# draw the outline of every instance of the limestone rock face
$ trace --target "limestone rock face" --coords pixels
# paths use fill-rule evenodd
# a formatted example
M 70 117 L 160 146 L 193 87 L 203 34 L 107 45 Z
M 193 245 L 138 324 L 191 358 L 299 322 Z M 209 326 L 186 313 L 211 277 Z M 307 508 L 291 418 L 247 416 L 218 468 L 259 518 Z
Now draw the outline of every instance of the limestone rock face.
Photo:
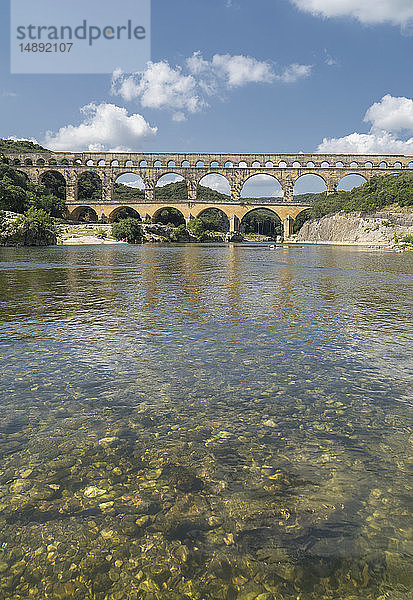
M 389 245 L 395 236 L 402 237 L 413 233 L 413 213 L 380 212 L 374 213 L 345 213 L 341 212 L 332 215 L 328 215 L 319 219 L 305 222 L 295 238 L 297 242 L 342 243 Z

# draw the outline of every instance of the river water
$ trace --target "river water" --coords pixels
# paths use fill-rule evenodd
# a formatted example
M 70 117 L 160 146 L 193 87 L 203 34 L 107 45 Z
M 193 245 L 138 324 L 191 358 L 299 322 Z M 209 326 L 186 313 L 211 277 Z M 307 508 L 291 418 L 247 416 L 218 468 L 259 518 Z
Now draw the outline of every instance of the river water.
M 412 519 L 413 381 L 413 254 L 337 247 L 285 247 L 273 251 L 262 245 L 92 246 L 0 250 L 0 455 L 0 599 L 66 600 L 410 600 L 413 596 L 413 523 Z

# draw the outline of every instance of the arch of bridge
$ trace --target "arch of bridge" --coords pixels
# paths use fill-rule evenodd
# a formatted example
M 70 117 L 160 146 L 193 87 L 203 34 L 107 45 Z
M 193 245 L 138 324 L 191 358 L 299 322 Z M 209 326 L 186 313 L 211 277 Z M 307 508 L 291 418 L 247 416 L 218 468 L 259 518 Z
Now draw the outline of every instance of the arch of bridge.
M 353 174 L 359 174 L 367 180 L 375 174 L 384 175 L 394 174 L 413 167 L 413 157 L 391 155 L 330 155 L 310 154 L 306 155 L 232 154 L 110 153 L 61 153 L 46 152 L 40 153 L 5 154 L 1 157 L 11 165 L 26 173 L 33 182 L 38 183 L 42 174 L 51 170 L 59 172 L 66 179 L 67 197 L 70 203 L 76 202 L 78 178 L 85 172 L 95 172 L 102 181 L 102 202 L 113 203 L 113 189 L 116 180 L 121 174 L 132 173 L 141 177 L 145 185 L 145 201 L 155 203 L 154 190 L 157 182 L 161 176 L 172 172 L 182 176 L 187 184 L 189 201 L 195 201 L 200 180 L 208 174 L 221 174 L 227 179 L 231 188 L 231 200 L 239 203 L 242 187 L 254 175 L 269 175 L 278 180 L 284 190 L 284 199 L 292 201 L 294 186 L 298 179 L 304 175 L 317 175 L 325 181 L 328 192 L 334 192 L 343 177 Z M 274 167 L 256 166 L 258 162 L 261 166 L 271 162 Z M 224 167 L 227 162 L 233 163 L 234 167 Z M 245 163 L 248 167 L 239 167 L 239 163 Z M 158 160 L 162 166 L 153 167 Z M 387 164 L 389 168 L 382 168 L 383 163 Z M 204 166 L 196 166 L 201 160 Z M 189 166 L 182 166 L 186 160 Z M 148 166 L 141 166 L 143 161 Z M 33 164 L 26 164 L 29 160 Z

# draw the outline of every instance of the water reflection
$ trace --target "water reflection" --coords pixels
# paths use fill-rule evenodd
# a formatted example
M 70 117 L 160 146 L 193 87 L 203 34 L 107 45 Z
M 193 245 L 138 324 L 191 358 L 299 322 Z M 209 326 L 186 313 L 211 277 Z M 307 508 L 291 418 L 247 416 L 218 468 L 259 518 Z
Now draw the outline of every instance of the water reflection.
M 202 246 L 6 249 L 0 250 L 0 335 L 2 350 L 0 437 L 0 520 L 3 542 L 0 552 L 0 594 L 7 598 L 179 599 L 306 600 L 409 600 L 413 592 L 412 568 L 411 463 L 408 450 L 412 445 L 411 344 L 412 257 L 339 248 L 285 248 L 274 252 L 262 247 Z

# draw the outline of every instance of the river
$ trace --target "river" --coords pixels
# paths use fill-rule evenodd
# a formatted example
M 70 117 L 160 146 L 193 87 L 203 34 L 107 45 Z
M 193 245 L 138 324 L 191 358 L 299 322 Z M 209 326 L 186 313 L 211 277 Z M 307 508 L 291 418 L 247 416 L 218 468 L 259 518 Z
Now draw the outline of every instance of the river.
M 124 600 L 410 600 L 413 596 L 412 452 L 413 448 L 413 254 L 340 247 L 296 246 L 270 250 L 266 245 L 98 246 L 0 249 L 0 400 L 0 599 Z

